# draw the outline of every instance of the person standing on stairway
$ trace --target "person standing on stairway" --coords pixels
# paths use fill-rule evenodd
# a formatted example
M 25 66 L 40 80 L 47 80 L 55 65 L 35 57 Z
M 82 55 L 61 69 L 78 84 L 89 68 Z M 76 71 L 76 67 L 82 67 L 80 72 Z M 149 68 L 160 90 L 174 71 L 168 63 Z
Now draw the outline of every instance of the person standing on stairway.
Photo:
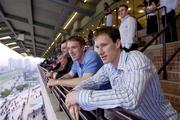
M 137 48 L 137 44 L 135 44 L 135 38 L 137 26 L 137 22 L 136 22 L 135 18 L 134 18 L 128 14 L 128 6 L 126 5 L 120 5 L 118 11 L 118 13 L 121 18 L 121 23 L 119 28 L 121 39 L 122 48 L 126 51 L 128 52 L 132 50 L 136 50 Z
M 105 25 L 108 26 L 112 26 L 113 18 L 111 9 L 107 2 L 104 3 L 104 7 L 105 21 Z
M 176 25 L 175 14 L 175 10 L 178 5 L 178 0 L 160 0 L 160 7 L 161 7 L 165 6 L 166 8 L 166 14 L 165 11 L 163 11 L 162 16 L 162 21 L 163 27 L 166 27 L 166 25 L 170 24 L 170 27 L 165 30 L 165 40 L 166 42 L 170 42 L 177 41 L 177 30 Z

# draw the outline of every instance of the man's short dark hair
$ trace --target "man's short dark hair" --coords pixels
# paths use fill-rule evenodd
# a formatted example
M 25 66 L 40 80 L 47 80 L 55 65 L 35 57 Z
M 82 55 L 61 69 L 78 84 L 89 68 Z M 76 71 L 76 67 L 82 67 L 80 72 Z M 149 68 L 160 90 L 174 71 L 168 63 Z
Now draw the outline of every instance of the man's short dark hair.
M 79 42 L 81 46 L 86 45 L 86 43 L 84 39 L 80 36 L 71 36 L 68 40 L 67 38 L 67 42 L 70 41 L 75 41 Z
M 126 9 L 127 10 L 128 10 L 128 6 L 124 4 L 122 4 L 118 7 L 120 8 L 121 7 L 125 7 Z
M 114 43 L 119 39 L 120 41 L 120 34 L 118 29 L 113 27 L 103 27 L 101 28 L 96 30 L 95 33 L 95 37 L 96 37 L 102 34 L 106 34 L 111 38 Z

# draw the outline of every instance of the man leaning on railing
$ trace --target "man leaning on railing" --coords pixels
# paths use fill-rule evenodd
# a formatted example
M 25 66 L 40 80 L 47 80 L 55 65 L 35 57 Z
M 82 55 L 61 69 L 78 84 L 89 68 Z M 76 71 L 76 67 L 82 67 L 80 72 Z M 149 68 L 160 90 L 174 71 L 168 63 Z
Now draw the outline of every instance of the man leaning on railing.
M 108 28 L 102 28 L 96 31 L 95 36 L 95 45 L 100 56 L 104 63 L 104 64 L 100 69 L 95 75 L 88 79 L 83 81 L 73 89 L 73 91 L 67 94 L 65 103 L 71 114 L 75 120 L 79 119 L 78 118 L 78 107 L 81 107 L 82 109 L 90 111 L 98 108 L 107 109 L 121 107 L 131 112 L 136 114 L 144 119 L 149 120 L 177 120 L 178 118 L 177 113 L 172 107 L 170 103 L 164 97 L 160 85 L 159 79 L 155 67 L 150 60 L 142 53 L 136 50 L 127 52 L 121 49 L 121 46 L 119 32 L 116 28 L 106 27 Z M 98 90 L 102 84 L 107 84 L 105 83 L 110 82 L 112 89 L 104 90 Z M 115 120 L 119 119 L 112 115 L 114 114 L 109 114 L 109 111 L 105 111 L 105 117 L 111 120 Z
M 48 87 L 52 87 L 55 86 L 60 85 L 68 87 L 73 87 L 80 83 L 82 81 L 87 79 L 92 76 L 100 69 L 103 64 L 102 60 L 96 52 L 92 50 L 86 50 L 85 47 L 85 41 L 82 37 L 78 36 L 72 36 L 67 40 L 67 44 L 68 52 L 71 57 L 73 61 L 73 64 L 71 68 L 70 72 L 69 72 L 63 76 L 56 80 L 54 79 L 50 79 L 47 84 Z

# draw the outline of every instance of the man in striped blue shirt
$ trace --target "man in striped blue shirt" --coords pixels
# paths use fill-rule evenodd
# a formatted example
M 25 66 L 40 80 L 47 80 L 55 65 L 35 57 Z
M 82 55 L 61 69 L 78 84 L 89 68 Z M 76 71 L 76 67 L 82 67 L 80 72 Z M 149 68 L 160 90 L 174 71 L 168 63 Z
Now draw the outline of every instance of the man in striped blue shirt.
M 161 89 L 159 80 L 157 72 L 155 67 L 151 61 L 145 55 L 138 51 L 134 51 L 126 52 L 121 49 L 121 45 L 119 35 L 119 31 L 114 28 L 108 27 L 106 28 L 102 28 L 96 31 L 95 45 L 100 56 L 104 63 L 104 66 L 92 77 L 82 82 L 74 88 L 74 90 L 67 95 L 66 102 L 67 107 L 70 109 L 77 105 L 81 107 L 82 109 L 90 111 L 90 110 L 94 110 L 98 108 L 108 109 L 117 107 L 121 107 L 131 112 L 136 114 L 141 117 L 148 120 L 174 120 L 178 119 L 177 117 L 177 113 L 172 107 L 170 103 L 164 97 Z M 98 90 L 101 85 L 105 83 L 110 82 L 112 89 L 104 90 Z

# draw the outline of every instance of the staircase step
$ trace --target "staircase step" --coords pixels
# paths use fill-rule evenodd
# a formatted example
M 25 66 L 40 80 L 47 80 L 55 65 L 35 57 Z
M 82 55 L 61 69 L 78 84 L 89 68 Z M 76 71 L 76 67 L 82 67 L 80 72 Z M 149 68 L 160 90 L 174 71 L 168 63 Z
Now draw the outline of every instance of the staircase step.
M 159 55 L 155 55 L 153 61 L 156 62 L 157 61 L 158 62 L 162 62 L 163 60 L 163 54 Z M 172 61 L 176 61 L 176 62 L 180 61 L 180 51 L 173 59 Z M 168 54 L 166 55 L 167 59 L 167 60 L 174 54 Z
M 167 76 L 168 80 L 172 80 L 178 82 L 180 82 L 180 72 L 172 71 L 167 71 Z M 160 76 L 159 74 L 160 79 L 163 79 L 163 72 L 161 72 Z
M 164 93 L 172 94 L 175 95 L 180 96 L 180 80 L 179 82 L 175 82 L 171 80 L 160 80 L 161 86 L 163 90 Z
M 164 94 L 167 99 L 168 99 L 175 110 L 179 113 L 180 113 L 180 96 L 178 96 L 170 94 L 164 93 L 166 94 Z
M 153 62 L 155 58 L 155 62 L 157 60 L 162 61 L 163 49 L 163 45 L 161 44 L 157 44 L 159 45 L 152 45 L 147 48 L 144 53 L 145 53 Z M 174 41 L 176 42 L 167 43 L 166 46 L 166 54 L 168 55 L 166 55 L 168 59 L 180 46 L 180 41 Z M 180 61 L 180 53 L 178 53 L 178 54 L 174 59 L 178 61 Z
M 171 61 L 167 66 L 167 70 L 170 71 L 179 72 L 180 70 L 180 62 L 178 61 Z M 156 61 L 154 62 L 153 62 L 157 69 L 159 70 L 162 65 L 162 62 L 158 62 Z

